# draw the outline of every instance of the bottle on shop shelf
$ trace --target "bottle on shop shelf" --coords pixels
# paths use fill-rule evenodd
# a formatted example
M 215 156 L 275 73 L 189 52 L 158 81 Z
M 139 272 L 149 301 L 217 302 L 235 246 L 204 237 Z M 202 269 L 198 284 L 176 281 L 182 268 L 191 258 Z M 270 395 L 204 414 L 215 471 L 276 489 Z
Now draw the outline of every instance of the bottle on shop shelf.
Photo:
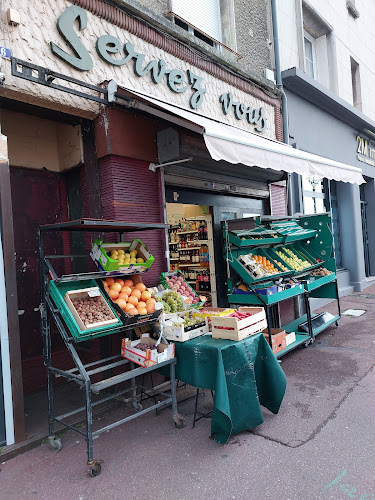
M 211 290 L 210 281 L 210 277 L 208 273 L 204 274 L 203 283 L 204 284 L 203 287 L 204 291 L 209 292 Z
M 202 245 L 199 252 L 200 252 L 200 265 L 201 267 L 208 268 L 209 266 L 209 255 L 208 246 L 204 244 L 205 245 Z
M 203 232 L 204 238 L 202 239 L 207 240 L 208 240 L 208 230 L 206 222 L 204 225 L 204 230 Z

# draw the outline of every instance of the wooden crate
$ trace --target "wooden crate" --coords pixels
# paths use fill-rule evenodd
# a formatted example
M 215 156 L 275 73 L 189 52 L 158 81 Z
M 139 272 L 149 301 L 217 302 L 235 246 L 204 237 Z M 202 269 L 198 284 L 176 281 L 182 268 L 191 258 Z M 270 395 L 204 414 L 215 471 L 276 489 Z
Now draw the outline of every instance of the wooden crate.
M 267 323 L 264 308 L 260 307 L 240 307 L 238 312 L 249 313 L 252 315 L 241 320 L 235 317 L 222 316 L 217 317 L 213 316 L 211 319 L 212 331 L 212 337 L 219 339 L 226 339 L 238 341 L 242 340 L 247 337 L 255 334 L 267 327 Z
M 87 330 L 104 326 L 108 326 L 118 324 L 119 321 L 115 314 L 112 310 L 100 291 L 99 287 L 94 287 L 90 288 L 67 291 L 64 298 L 67 305 L 77 324 L 81 331 Z M 105 303 L 107 307 L 111 312 L 114 317 L 110 320 L 98 322 L 87 325 L 84 324 L 74 306 L 71 299 L 80 298 L 84 298 L 91 295 L 89 294 L 98 294 L 95 296 L 99 296 L 101 301 Z

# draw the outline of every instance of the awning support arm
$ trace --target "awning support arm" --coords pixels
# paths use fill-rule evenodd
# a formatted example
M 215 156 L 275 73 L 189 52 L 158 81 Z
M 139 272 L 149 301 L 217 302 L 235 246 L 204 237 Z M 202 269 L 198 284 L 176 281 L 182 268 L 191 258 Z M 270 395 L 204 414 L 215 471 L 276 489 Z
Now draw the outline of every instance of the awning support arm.
M 177 164 L 188 162 L 192 161 L 194 159 L 191 157 L 185 159 L 168 162 L 161 164 L 150 163 L 149 168 L 150 171 L 155 172 L 159 168 Z

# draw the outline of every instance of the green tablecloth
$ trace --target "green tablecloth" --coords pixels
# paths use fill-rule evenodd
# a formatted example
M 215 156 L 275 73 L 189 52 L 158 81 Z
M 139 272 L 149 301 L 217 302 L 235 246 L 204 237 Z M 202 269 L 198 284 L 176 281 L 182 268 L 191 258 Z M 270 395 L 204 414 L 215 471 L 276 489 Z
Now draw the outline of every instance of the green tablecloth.
M 230 435 L 260 425 L 264 421 L 260 405 L 264 406 L 274 413 L 278 413 L 286 388 L 286 377 L 266 340 L 262 334 L 257 334 L 238 342 L 227 340 L 213 339 L 211 335 L 202 336 L 183 343 L 175 343 L 177 361 L 176 370 L 176 378 L 193 386 L 201 388 L 214 390 L 214 405 L 211 423 L 211 434 L 215 436 L 215 441 L 222 444 L 226 443 Z

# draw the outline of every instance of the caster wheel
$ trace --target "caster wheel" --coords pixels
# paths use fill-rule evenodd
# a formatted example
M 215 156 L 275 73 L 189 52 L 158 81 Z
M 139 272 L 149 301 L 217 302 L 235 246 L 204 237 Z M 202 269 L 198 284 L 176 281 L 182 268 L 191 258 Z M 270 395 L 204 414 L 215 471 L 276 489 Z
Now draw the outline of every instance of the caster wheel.
M 310 342 L 310 340 L 308 341 L 303 344 L 304 348 L 307 348 L 309 346 Z
M 174 418 L 175 425 L 177 428 L 181 428 L 185 427 L 185 419 L 184 417 L 180 415 L 176 415 Z
M 50 444 L 51 450 L 57 453 L 58 452 L 62 449 L 62 442 L 60 438 L 53 438 L 55 439 L 50 439 Z
M 337 328 L 339 325 L 339 321 L 336 321 L 335 324 Z
M 94 465 L 89 467 L 89 474 L 91 477 L 95 477 L 99 475 L 100 475 L 101 471 L 101 465 L 102 464 L 98 463 Z
M 143 407 L 140 403 L 135 403 L 137 404 L 133 404 L 133 406 L 136 412 L 138 412 L 142 411 Z
M 315 341 L 315 337 L 314 337 L 310 339 L 309 344 L 312 345 Z

